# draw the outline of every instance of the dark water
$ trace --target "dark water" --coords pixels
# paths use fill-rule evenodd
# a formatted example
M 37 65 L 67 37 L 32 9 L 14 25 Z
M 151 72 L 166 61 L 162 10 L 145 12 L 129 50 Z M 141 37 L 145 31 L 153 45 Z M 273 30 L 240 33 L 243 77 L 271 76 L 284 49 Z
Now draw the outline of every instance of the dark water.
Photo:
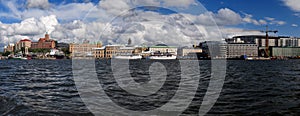
M 0 60 L 0 115 L 93 115 L 87 108 L 82 101 L 76 88 L 72 72 L 72 60 L 36 60 L 22 61 Z M 217 102 L 207 115 L 300 115 L 300 60 L 290 60 L 286 61 L 227 61 L 227 73 L 223 89 Z M 138 111 L 144 111 L 156 109 L 170 100 L 176 92 L 180 78 L 180 71 L 177 66 L 179 61 L 158 61 L 166 66 L 169 71 L 167 74 L 167 80 L 162 89 L 148 97 L 130 95 L 120 89 L 113 78 L 110 66 L 110 62 L 105 60 L 96 61 L 97 74 L 101 84 L 108 96 L 117 104 L 127 109 Z M 201 80 L 195 97 L 189 107 L 185 110 L 183 114 L 197 114 L 210 79 L 210 61 L 199 61 L 201 72 Z M 130 72 L 136 82 L 141 83 L 146 83 L 150 81 L 148 74 L 149 66 L 156 61 L 149 61 L 143 60 L 141 61 L 130 61 Z

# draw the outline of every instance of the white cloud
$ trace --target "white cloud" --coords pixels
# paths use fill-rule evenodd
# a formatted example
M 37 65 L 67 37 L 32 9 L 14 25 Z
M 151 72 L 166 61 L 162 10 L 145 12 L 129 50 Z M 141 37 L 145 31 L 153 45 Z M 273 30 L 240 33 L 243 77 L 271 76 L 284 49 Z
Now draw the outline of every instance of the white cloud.
M 233 11 L 227 8 L 223 8 L 225 9 L 220 9 L 217 14 L 214 15 L 215 21 L 216 19 L 217 24 L 226 25 L 235 25 L 241 23 L 242 19 L 240 15 Z
M 196 4 L 196 1 L 194 0 L 163 0 L 165 6 L 181 7 L 187 7 L 193 4 Z
M 243 21 L 242 17 L 237 13 L 233 11 L 232 10 L 227 8 L 219 9 L 217 13 L 209 12 L 204 13 L 197 16 L 188 14 L 183 14 L 191 20 L 193 21 L 193 23 L 204 25 L 211 26 L 209 25 L 214 25 L 216 24 L 220 26 L 231 25 L 236 25 L 242 23 Z
M 4 39 L 0 39 L 0 43 L 6 43 L 4 44 L 13 43 L 18 41 L 21 39 L 30 39 L 36 41 L 39 39 L 37 38 L 43 37 L 46 32 L 46 31 L 51 32 L 56 29 L 56 26 L 59 26 L 58 22 L 55 16 L 53 15 L 49 15 L 51 16 L 42 17 L 38 19 L 34 18 L 30 18 L 26 19 L 19 23 L 9 24 L 0 24 L 1 29 L 0 32 L 1 38 L 3 38 Z
M 115 0 L 102 0 L 96 5 L 89 2 L 85 3 L 76 3 L 64 4 L 56 6 L 47 7 L 38 5 L 33 5 L 23 11 L 19 11 L 15 8 L 17 3 L 10 2 L 14 16 L 22 19 L 22 22 L 13 24 L 0 24 L 0 32 L 3 39 L 0 43 L 16 42 L 20 39 L 27 38 L 31 39 L 35 41 L 44 36 L 45 32 L 48 31 L 53 39 L 57 40 L 60 42 L 82 42 L 85 38 L 92 42 L 101 41 L 105 44 L 112 43 L 125 44 L 130 37 L 134 44 L 146 44 L 151 45 L 159 43 L 164 43 L 170 45 L 184 45 L 189 46 L 195 42 L 204 41 L 204 39 L 220 40 L 222 38 L 216 25 L 220 26 L 224 35 L 230 35 L 235 30 L 241 31 L 241 29 L 230 29 L 223 26 L 236 25 L 244 23 L 249 23 L 257 25 L 268 23 L 264 20 L 255 20 L 252 15 L 241 16 L 240 14 L 228 8 L 222 8 L 215 13 L 213 12 L 206 12 L 198 15 L 186 14 L 176 14 L 162 15 L 162 14 L 150 11 L 125 12 L 136 4 L 151 5 L 162 5 L 174 7 L 186 7 L 195 4 L 195 0 Z M 115 16 L 123 12 L 125 14 L 118 17 L 113 20 Z M 8 13 L 6 14 L 0 14 L 0 16 L 5 15 L 10 16 Z M 284 22 L 277 22 L 281 24 Z
M 265 33 L 263 33 L 259 30 L 248 30 L 237 28 L 220 28 L 220 29 L 222 33 L 223 37 L 228 38 L 230 38 L 234 36 L 247 35 L 265 35 Z
M 253 19 L 253 16 L 249 14 L 244 14 L 246 15 L 243 19 L 244 22 L 246 23 L 250 23 L 256 25 L 261 25 L 265 23 L 265 21 L 263 20 L 258 21 L 255 19 Z
M 290 26 L 294 27 L 298 27 L 298 25 L 297 24 L 293 24 Z
M 265 17 L 266 20 L 270 21 L 274 21 L 275 19 L 276 18 L 269 17 Z
M 27 8 L 32 8 L 45 9 L 49 9 L 50 7 L 50 2 L 49 4 L 48 0 L 27 0 Z
M 123 12 L 129 10 L 131 8 L 127 2 L 129 1 L 123 0 L 101 0 L 99 4 L 99 6 L 105 10 L 109 13 L 116 15 L 118 15 Z
M 267 24 L 267 21 L 260 19 L 259 22 L 260 24 L 265 25 Z
M 81 19 L 83 19 L 85 16 L 94 6 L 92 3 L 72 3 L 68 4 L 59 6 L 55 9 L 53 9 L 50 13 L 55 15 L 61 20 L 67 21 L 71 21 Z M 99 15 L 101 15 L 100 13 Z M 100 16 L 99 17 L 100 19 Z
M 300 17 L 300 13 L 295 13 L 294 16 Z
M 283 25 L 287 23 L 284 21 L 276 21 L 275 23 L 278 25 Z
M 282 0 L 286 6 L 287 6 L 292 10 L 298 12 L 300 12 L 300 1 L 298 0 Z
M 131 1 L 133 5 L 146 6 L 160 6 L 161 0 L 133 0 Z

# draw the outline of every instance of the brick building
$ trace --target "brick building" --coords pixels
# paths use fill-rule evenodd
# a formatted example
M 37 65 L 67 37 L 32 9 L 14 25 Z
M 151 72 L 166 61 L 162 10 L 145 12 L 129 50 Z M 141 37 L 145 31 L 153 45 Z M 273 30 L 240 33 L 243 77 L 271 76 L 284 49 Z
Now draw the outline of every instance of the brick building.
M 40 38 L 38 42 L 32 42 L 31 44 L 31 48 L 34 49 L 52 49 L 56 47 L 56 41 L 51 39 L 50 38 L 49 34 L 47 32 L 45 35 L 45 38 Z

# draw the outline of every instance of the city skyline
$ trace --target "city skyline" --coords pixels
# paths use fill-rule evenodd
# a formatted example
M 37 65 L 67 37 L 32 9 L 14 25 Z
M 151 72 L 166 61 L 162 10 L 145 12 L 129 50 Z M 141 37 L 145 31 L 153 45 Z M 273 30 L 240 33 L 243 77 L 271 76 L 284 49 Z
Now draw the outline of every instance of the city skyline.
M 226 37 L 236 35 L 261 34 L 260 30 L 265 30 L 265 25 L 269 25 L 270 29 L 280 30 L 277 35 L 297 36 L 298 38 L 300 35 L 297 30 L 299 23 L 298 21 L 300 9 L 296 6 L 299 1 L 293 0 L 285 0 L 263 1 L 259 3 L 250 0 L 242 1 L 222 1 L 188 0 L 184 1 L 178 0 L 170 2 L 163 0 L 159 1 L 153 0 L 142 0 L 136 3 L 119 0 L 105 0 L 101 1 L 93 0 L 66 0 L 62 1 L 48 0 L 13 0 L 11 1 L 0 1 L 0 16 L 1 14 L 0 23 L 1 30 L 0 50 L 2 51 L 3 47 L 9 43 L 13 43 L 22 39 L 30 39 L 35 42 L 46 33 L 44 32 L 50 32 L 52 39 L 63 42 L 82 41 L 83 38 L 94 39 L 99 39 L 99 30 L 103 30 L 111 20 L 125 10 L 132 7 L 136 4 L 159 6 L 164 6 L 173 8 L 187 17 L 194 23 L 201 26 L 210 23 L 210 20 L 203 20 L 211 16 L 214 20 L 220 29 L 223 38 Z M 100 39 L 104 44 L 111 43 L 123 43 L 127 41 L 128 37 L 133 37 L 133 43 L 138 44 L 145 42 L 159 42 L 163 43 L 170 42 L 166 38 L 174 38 L 173 44 L 177 38 L 188 44 L 195 42 L 189 39 L 196 36 L 200 36 L 203 34 L 193 33 L 191 35 L 191 30 L 184 31 L 184 33 L 171 33 L 161 34 L 156 32 L 167 30 L 169 32 L 173 30 L 168 27 L 162 28 L 153 28 L 158 25 L 148 25 L 140 23 L 142 25 L 132 26 L 131 24 L 132 29 L 124 31 L 124 27 L 117 31 Z M 176 17 L 175 13 L 170 10 L 159 10 L 151 11 L 143 9 L 138 9 L 144 13 L 140 15 L 148 14 L 144 18 L 161 18 Z M 202 9 L 199 11 L 201 4 L 209 11 Z M 119 31 L 128 35 L 120 37 Z M 214 37 L 208 34 L 206 37 Z M 177 27 L 179 30 L 184 28 Z M 173 36 L 177 34 L 179 36 Z

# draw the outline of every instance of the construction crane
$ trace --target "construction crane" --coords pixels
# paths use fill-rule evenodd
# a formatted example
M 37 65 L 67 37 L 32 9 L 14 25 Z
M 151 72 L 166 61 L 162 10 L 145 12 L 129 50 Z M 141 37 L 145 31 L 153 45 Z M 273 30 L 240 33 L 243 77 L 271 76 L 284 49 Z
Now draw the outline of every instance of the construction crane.
M 269 30 L 268 25 L 266 25 L 266 30 L 265 31 L 261 31 L 261 32 L 266 33 L 265 46 L 265 57 L 269 57 L 270 56 L 269 49 L 269 35 L 267 34 L 271 33 L 269 32 L 276 33 L 279 31 L 277 30 Z

